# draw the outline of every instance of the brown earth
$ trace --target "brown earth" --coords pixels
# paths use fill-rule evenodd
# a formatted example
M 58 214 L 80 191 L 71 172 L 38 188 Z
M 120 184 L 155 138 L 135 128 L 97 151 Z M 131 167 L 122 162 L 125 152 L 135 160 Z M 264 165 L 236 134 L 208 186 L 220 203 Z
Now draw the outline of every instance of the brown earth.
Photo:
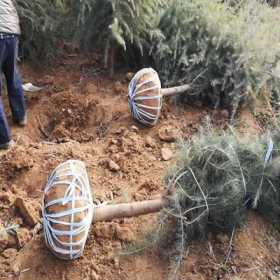
M 38 71 L 24 65 L 22 71 L 26 80 L 45 87 L 42 92 L 26 94 L 28 107 L 28 126 L 23 129 L 12 126 L 12 131 L 16 144 L 10 151 L 0 153 L 0 279 L 43 280 L 122 279 L 167 279 L 169 264 L 164 254 L 158 247 L 145 245 L 145 235 L 155 230 L 157 223 L 157 215 L 115 221 L 110 223 L 93 224 L 83 257 L 73 262 L 60 261 L 48 252 L 42 236 L 34 225 L 38 221 L 42 190 L 49 174 L 59 163 L 72 158 L 82 160 L 86 163 L 95 199 L 99 201 L 122 201 L 141 200 L 154 197 L 164 189 L 163 179 L 166 171 L 176 159 L 170 155 L 170 151 L 176 152 L 176 145 L 174 141 L 178 138 L 188 139 L 195 134 L 207 115 L 211 117 L 215 126 L 221 129 L 225 128 L 227 113 L 208 109 L 176 106 L 172 100 L 165 101 L 160 121 L 154 128 L 145 128 L 133 122 L 127 104 L 127 88 L 128 82 L 125 71 L 111 78 L 99 67 L 98 58 L 94 57 L 71 56 L 63 58 L 57 67 Z M 185 258 L 178 279 L 196 280 L 201 279 L 245 279 L 249 280 L 262 279 L 279 279 L 280 273 L 279 233 L 272 226 L 255 214 L 251 214 L 248 225 L 235 233 L 228 261 L 225 260 L 230 243 L 230 236 L 224 235 L 210 236 L 209 241 L 193 244 Z M 247 110 L 243 110 L 237 124 L 241 132 L 252 133 L 261 132 L 261 128 L 252 116 Z M 3 228 L 14 227 L 7 234 Z

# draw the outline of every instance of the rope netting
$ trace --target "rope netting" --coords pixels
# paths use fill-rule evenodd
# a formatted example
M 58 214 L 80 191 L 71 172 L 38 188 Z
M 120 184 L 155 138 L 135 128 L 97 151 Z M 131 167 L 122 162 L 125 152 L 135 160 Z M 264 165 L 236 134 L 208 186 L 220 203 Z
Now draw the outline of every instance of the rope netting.
M 156 124 L 159 118 L 162 106 L 161 83 L 157 73 L 154 69 L 150 68 L 145 68 L 136 73 L 129 85 L 128 102 L 134 119 L 145 125 L 152 126 Z
M 44 191 L 44 198 L 42 211 L 44 231 L 45 238 L 47 245 L 54 254 L 64 259 L 76 259 L 82 255 L 93 217 L 94 211 L 94 204 L 93 204 L 89 181 L 85 166 L 83 162 L 74 160 L 69 160 L 56 168 L 49 178 Z

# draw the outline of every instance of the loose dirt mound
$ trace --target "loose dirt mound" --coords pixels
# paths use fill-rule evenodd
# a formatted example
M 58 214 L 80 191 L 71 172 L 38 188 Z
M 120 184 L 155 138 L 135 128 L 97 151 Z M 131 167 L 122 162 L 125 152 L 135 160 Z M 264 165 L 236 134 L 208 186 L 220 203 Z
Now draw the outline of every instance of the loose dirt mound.
M 156 196 L 163 188 L 163 179 L 167 169 L 175 161 L 176 147 L 175 141 L 181 137 L 187 139 L 197 132 L 207 114 L 212 116 L 215 127 L 224 128 L 228 114 L 218 111 L 209 111 L 204 108 L 177 107 L 172 101 L 165 101 L 159 124 L 155 127 L 147 129 L 133 122 L 128 109 L 126 92 L 127 84 L 124 73 L 111 79 L 103 75 L 91 76 L 84 74 L 91 72 L 89 67 L 85 72 L 85 59 L 79 56 L 69 58 L 70 63 L 63 61 L 63 66 L 40 73 L 24 67 L 24 74 L 31 82 L 48 85 L 41 93 L 27 95 L 29 114 L 29 123 L 25 129 L 12 127 L 13 135 L 18 144 L 8 152 L 0 152 L 0 279 L 53 279 L 71 279 L 75 280 L 86 279 L 165 279 L 168 273 L 168 262 L 164 251 L 147 243 L 147 234 L 154 232 L 157 224 L 157 215 L 97 224 L 92 227 L 83 258 L 73 262 L 59 261 L 49 253 L 40 234 L 36 234 L 37 228 L 34 224 L 39 218 L 38 204 L 41 202 L 42 190 L 49 174 L 60 163 L 71 158 L 83 160 L 86 164 L 95 200 L 99 202 L 141 200 Z M 227 236 L 209 237 L 211 241 L 192 245 L 181 271 L 181 279 L 278 279 L 279 274 L 278 232 L 261 219 L 252 215 L 249 226 L 236 232 L 233 240 L 231 253 L 226 265 L 224 261 L 231 239 Z M 261 130 L 251 115 L 241 115 L 240 127 L 246 132 L 244 119 L 248 121 L 252 134 Z
M 79 88 L 74 88 L 68 91 L 58 94 L 53 95 L 44 106 L 45 111 L 41 112 L 38 118 L 39 126 L 41 132 L 46 139 L 50 141 L 64 142 L 70 139 L 80 142 L 88 142 L 96 139 L 105 137 L 111 122 L 119 118 L 119 113 L 114 111 L 112 108 L 118 104 L 118 98 L 108 100 L 96 97 L 99 93 L 97 88 L 91 87 L 94 89 L 89 92 L 81 93 Z M 115 100 L 116 104 L 113 103 Z

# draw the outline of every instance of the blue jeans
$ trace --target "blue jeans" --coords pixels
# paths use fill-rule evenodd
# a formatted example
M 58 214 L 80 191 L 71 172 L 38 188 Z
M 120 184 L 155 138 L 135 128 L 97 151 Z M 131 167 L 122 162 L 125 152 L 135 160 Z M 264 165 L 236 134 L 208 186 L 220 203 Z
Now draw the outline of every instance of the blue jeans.
M 23 120 L 25 116 L 25 106 L 24 95 L 22 87 L 22 81 L 20 75 L 17 70 L 16 64 L 18 44 L 18 37 L 1 39 L 0 40 L 0 145 L 9 142 L 11 138 L 9 126 L 5 114 L 1 95 L 2 87 L 2 72 L 4 73 L 7 83 L 7 87 L 9 103 L 11 109 L 13 120 L 16 122 Z

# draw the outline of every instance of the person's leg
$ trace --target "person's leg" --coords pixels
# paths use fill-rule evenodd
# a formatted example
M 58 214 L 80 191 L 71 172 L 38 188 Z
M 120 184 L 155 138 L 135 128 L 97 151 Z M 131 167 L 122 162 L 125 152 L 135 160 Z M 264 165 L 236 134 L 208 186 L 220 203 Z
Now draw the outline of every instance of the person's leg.
M 19 124 L 25 120 L 26 116 L 25 105 L 24 94 L 22 86 L 22 82 L 21 77 L 16 67 L 17 51 L 18 38 L 11 38 L 7 40 L 7 56 L 3 64 L 3 71 L 5 75 L 7 82 L 7 86 L 9 101 L 12 113 L 13 120 Z
M 8 123 L 5 114 L 2 99 L 1 95 L 2 89 L 2 71 L 3 61 L 5 60 L 6 56 L 6 52 L 5 39 L 0 39 L 0 150 L 1 148 L 5 148 L 9 147 L 7 146 L 10 140 L 10 132 Z

